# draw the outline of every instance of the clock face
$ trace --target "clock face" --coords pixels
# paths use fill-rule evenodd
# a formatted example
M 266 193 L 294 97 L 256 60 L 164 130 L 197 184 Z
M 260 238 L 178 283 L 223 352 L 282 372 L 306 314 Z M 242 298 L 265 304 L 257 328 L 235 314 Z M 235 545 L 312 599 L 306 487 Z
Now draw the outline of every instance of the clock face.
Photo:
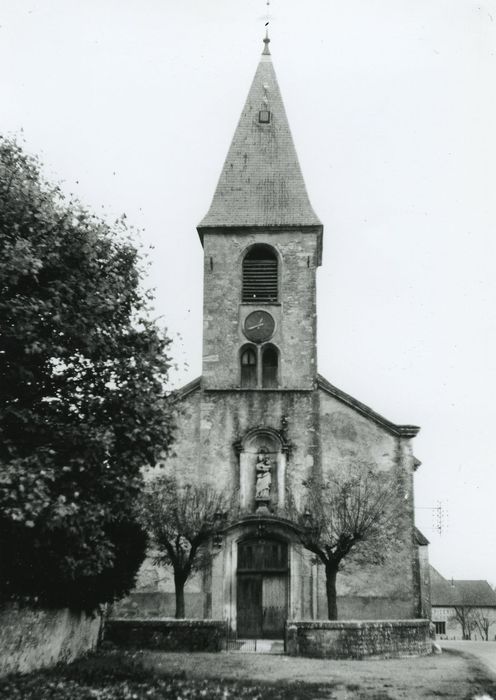
M 252 312 L 246 317 L 244 325 L 244 333 L 249 340 L 258 343 L 263 342 L 271 338 L 274 332 L 275 324 L 273 317 L 266 311 L 261 310 Z

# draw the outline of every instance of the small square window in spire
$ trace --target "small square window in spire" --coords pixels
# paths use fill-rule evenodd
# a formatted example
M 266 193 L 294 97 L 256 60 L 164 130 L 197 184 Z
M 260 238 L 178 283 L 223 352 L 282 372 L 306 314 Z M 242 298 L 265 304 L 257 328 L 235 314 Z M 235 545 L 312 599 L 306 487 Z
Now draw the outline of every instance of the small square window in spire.
M 266 110 L 260 110 L 259 113 L 259 123 L 270 123 L 271 118 L 271 114 L 270 111 Z

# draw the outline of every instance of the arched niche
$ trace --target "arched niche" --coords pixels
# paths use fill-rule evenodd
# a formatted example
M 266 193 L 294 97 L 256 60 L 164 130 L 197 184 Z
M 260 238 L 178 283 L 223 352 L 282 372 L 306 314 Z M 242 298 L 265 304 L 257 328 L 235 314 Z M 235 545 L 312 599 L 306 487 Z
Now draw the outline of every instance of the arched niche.
M 288 448 L 283 438 L 277 431 L 267 428 L 257 428 L 249 431 L 235 446 L 239 455 L 239 488 L 241 509 L 246 512 L 275 513 L 284 507 L 286 465 Z

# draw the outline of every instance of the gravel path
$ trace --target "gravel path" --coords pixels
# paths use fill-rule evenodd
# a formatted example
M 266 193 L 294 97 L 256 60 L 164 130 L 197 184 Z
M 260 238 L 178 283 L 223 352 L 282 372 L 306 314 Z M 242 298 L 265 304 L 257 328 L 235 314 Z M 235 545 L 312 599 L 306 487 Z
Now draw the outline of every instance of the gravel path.
M 496 641 L 464 641 L 458 640 L 454 641 L 442 640 L 439 643 L 442 648 L 448 650 L 456 650 L 464 654 L 468 654 L 476 658 L 483 663 L 494 676 L 496 681 Z

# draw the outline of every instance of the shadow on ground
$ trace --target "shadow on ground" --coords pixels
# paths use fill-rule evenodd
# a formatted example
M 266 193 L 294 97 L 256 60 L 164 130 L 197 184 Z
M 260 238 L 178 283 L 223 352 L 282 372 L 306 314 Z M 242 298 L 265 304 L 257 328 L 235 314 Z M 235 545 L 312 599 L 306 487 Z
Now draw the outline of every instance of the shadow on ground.
M 7 700 L 157 700 L 165 699 L 186 700 L 205 700 L 220 698 L 249 698 L 253 700 L 388 700 L 437 698 L 469 700 L 484 694 L 496 700 L 496 685 L 482 665 L 474 659 L 453 651 L 437 656 L 390 660 L 336 661 L 241 653 L 196 654 L 137 651 L 105 650 L 69 665 L 25 675 L 14 675 L 0 680 L 0 698 Z

